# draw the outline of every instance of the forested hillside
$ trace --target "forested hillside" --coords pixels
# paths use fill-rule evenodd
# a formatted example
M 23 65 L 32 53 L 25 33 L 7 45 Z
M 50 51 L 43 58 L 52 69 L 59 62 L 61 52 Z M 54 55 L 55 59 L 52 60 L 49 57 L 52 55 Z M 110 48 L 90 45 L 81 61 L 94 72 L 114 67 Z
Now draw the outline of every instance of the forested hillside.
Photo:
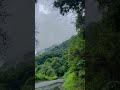
M 36 56 L 35 62 L 36 66 L 35 71 L 35 77 L 36 81 L 39 80 L 50 80 L 60 78 L 65 78 L 66 80 L 65 84 L 64 82 L 64 87 L 68 89 L 68 90 L 71 88 L 75 89 L 74 88 L 75 84 L 76 85 L 80 86 L 83 84 L 84 84 L 84 64 L 85 64 L 83 59 L 81 58 L 80 59 L 80 54 L 78 53 L 81 53 L 81 57 L 83 55 L 84 51 L 83 48 L 84 50 L 84 41 L 82 37 L 82 35 L 79 35 L 80 33 L 78 35 L 71 37 L 72 38 L 68 40 L 57 46 L 56 46 L 48 51 L 43 53 L 43 54 Z M 82 84 L 80 85 L 79 85 L 79 84 L 78 83 Z M 77 73 L 77 77 L 76 75 Z M 82 31 L 81 32 L 82 34 Z M 82 80 L 79 80 L 80 79 Z
M 52 66 L 50 67 L 54 70 L 52 71 L 57 71 L 52 73 L 56 73 L 54 74 L 59 77 L 63 76 L 65 72 L 67 72 L 69 66 L 68 63 L 68 53 L 69 49 L 70 49 L 77 38 L 77 36 L 72 36 L 74 37 L 70 37 L 72 38 L 68 40 L 57 46 L 56 46 L 53 48 L 50 47 L 47 51 L 42 54 L 41 54 L 37 56 L 36 57 L 35 62 L 36 60 L 36 75 L 38 72 L 43 73 L 39 71 L 41 66 L 42 69 L 42 65 L 44 67 L 43 70 L 46 66 L 47 69 L 48 66 Z M 45 70 L 42 71 L 46 72 Z M 49 74 L 48 76 L 50 76 Z
M 73 40 L 71 39 L 67 41 L 58 46 L 55 46 L 55 47 L 51 49 L 49 47 L 49 50 L 45 52 L 40 55 L 36 56 L 35 63 L 36 61 L 36 71 L 35 69 L 36 73 L 36 80 L 52 79 L 57 79 L 55 78 L 63 76 L 66 71 L 67 71 L 68 67 L 67 60 L 66 62 L 67 56 L 66 58 L 68 49 L 70 46 L 70 44 L 69 43 Z M 41 78 L 40 76 L 41 74 Z

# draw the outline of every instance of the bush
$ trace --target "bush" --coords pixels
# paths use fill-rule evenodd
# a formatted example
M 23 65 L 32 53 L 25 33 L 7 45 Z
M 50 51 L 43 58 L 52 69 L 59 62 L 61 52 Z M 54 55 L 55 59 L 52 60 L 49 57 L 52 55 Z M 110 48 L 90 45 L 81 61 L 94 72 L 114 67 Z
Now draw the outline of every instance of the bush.
M 76 75 L 75 73 L 72 73 L 68 75 L 68 77 L 63 85 L 65 89 L 66 90 L 74 90 L 75 85 L 75 81 Z
M 48 80 L 48 77 L 44 75 L 40 74 L 36 74 L 35 76 L 35 80 Z
M 82 71 L 84 72 L 80 71 L 78 76 L 77 77 L 76 73 L 72 72 L 72 74 L 70 71 L 66 73 L 64 77 L 65 79 L 66 77 L 66 80 L 63 85 L 65 89 L 66 90 L 85 90 L 84 85 L 85 87 L 85 79 L 84 75 L 85 75 L 84 71 Z
M 51 77 L 40 74 L 36 74 L 35 77 L 36 82 L 38 80 L 42 80 L 40 81 L 45 80 L 53 80 L 59 78 L 57 76 L 53 76 Z

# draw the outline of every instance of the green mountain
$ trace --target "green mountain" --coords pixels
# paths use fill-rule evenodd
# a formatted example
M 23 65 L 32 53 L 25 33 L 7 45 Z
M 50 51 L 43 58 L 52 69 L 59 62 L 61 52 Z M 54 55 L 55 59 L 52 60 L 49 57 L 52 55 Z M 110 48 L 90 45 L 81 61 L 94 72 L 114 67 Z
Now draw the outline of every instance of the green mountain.
M 56 76 L 54 77 L 62 77 L 67 71 L 69 67 L 68 63 L 67 59 L 68 61 L 67 53 L 68 55 L 68 51 L 72 45 L 72 43 L 74 43 L 76 36 L 72 36 L 71 39 L 68 40 L 59 45 L 54 45 L 56 46 L 48 48 L 45 50 L 47 51 L 35 57 L 36 75 L 41 74 L 46 76 L 47 74 L 47 77 L 51 76 L 51 75 L 52 74 Z M 50 72 L 52 72 L 51 73 L 50 75 L 49 73 Z M 52 70 L 49 71 L 49 69 L 50 69 Z M 40 80 L 42 80 L 41 78 Z
M 77 88 L 80 89 L 81 85 L 84 86 L 84 79 L 85 73 L 84 66 L 85 68 L 84 53 L 84 42 L 83 37 L 81 33 L 81 32 L 77 35 L 73 36 L 68 40 L 59 45 L 55 46 L 51 48 L 48 48 L 47 51 L 35 57 L 35 79 L 36 81 L 41 80 L 51 80 L 59 78 L 64 78 L 65 80 L 64 86 L 66 90 L 70 90 L 71 86 L 73 89 L 71 90 L 75 90 L 76 86 L 77 85 L 78 85 Z
M 68 50 L 72 45 L 73 42 L 74 44 L 74 41 L 76 37 L 77 36 L 72 36 L 74 37 L 70 37 L 72 38 L 68 40 L 59 45 L 54 45 L 54 48 L 53 46 L 46 49 L 45 48 L 45 52 L 39 55 L 37 55 L 35 60 L 37 64 L 37 65 L 41 65 L 41 64 L 45 63 L 46 60 L 52 58 L 57 57 L 61 58 L 66 54 Z

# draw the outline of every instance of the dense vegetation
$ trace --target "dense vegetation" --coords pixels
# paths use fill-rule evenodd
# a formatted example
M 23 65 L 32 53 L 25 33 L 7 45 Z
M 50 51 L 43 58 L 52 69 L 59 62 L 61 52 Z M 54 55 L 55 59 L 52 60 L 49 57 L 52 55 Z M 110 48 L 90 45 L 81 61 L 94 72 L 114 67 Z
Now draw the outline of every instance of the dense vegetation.
M 59 9 L 61 14 L 64 15 L 71 10 L 75 11 L 77 13 L 76 24 L 76 29 L 78 32 L 77 38 L 73 40 L 75 42 L 70 44 L 72 45 L 66 50 L 63 50 L 67 53 L 63 54 L 61 54 L 65 52 L 60 52 L 60 56 L 57 54 L 55 57 L 59 58 L 60 62 L 65 55 L 66 59 L 62 61 L 67 62 L 65 66 L 63 63 L 63 66 L 67 67 L 63 74 L 56 73 L 53 67 L 51 66 L 53 69 L 55 73 L 54 74 L 55 76 L 60 77 L 64 74 L 64 78 L 66 78 L 66 80 L 64 84 L 65 89 L 68 90 L 84 90 L 86 86 L 86 88 L 86 90 L 100 90 L 104 88 L 104 90 L 119 90 L 120 83 L 115 83 L 111 85 L 110 82 L 115 81 L 120 81 L 119 74 L 120 70 L 118 69 L 120 64 L 120 60 L 119 59 L 120 55 L 119 50 L 120 52 L 120 33 L 119 35 L 120 29 L 119 23 L 120 19 L 120 4 L 118 0 L 96 0 L 99 4 L 99 8 L 101 15 L 102 13 L 101 19 L 100 21 L 93 23 L 92 23 L 87 26 L 86 25 L 86 30 L 85 35 L 86 43 L 84 43 L 84 25 L 85 17 L 84 19 L 85 4 L 85 0 L 57 0 L 54 2 L 54 6 Z M 85 71 L 85 59 L 86 61 L 86 74 Z M 47 62 L 46 66 L 49 62 L 45 61 L 45 63 L 43 62 L 41 63 L 45 64 Z M 53 58 L 49 63 L 54 62 Z M 86 75 L 86 85 L 85 84 L 85 73 Z M 105 88 L 110 83 L 110 87 Z M 83 50 L 86 48 L 86 51 Z M 40 65 L 39 62 L 38 65 Z M 59 74 L 60 76 L 57 76 Z M 41 59 L 36 59 L 39 60 Z
M 35 76 L 36 80 L 50 80 L 58 78 L 66 78 L 66 82 L 64 83 L 64 87 L 69 90 L 70 90 L 70 88 L 78 87 L 81 88 L 78 86 L 84 85 L 84 80 L 85 70 L 84 72 L 85 63 L 83 53 L 84 55 L 84 42 L 82 34 L 82 30 L 78 35 L 71 37 L 72 38 L 64 42 L 60 45 L 59 46 L 55 46 L 54 48 L 49 50 L 49 51 L 43 53 L 43 54 L 36 56 L 36 61 Z M 81 35 L 79 35 L 80 33 Z M 77 83 L 74 83 L 75 82 Z
M 85 33 L 85 51 L 86 69 L 86 86 L 85 84 L 86 90 L 100 90 L 104 88 L 106 90 L 119 90 L 120 88 L 120 79 L 119 74 L 120 70 L 118 69 L 120 65 L 120 59 L 119 61 L 120 55 L 120 28 L 119 24 L 120 18 L 120 4 L 119 0 L 95 0 L 98 1 L 98 10 L 100 10 L 100 14 L 102 14 L 101 19 L 100 21 L 94 23 L 90 23 L 89 25 L 84 28 L 86 28 Z M 76 28 L 80 28 L 81 30 L 81 26 L 84 27 L 84 16 L 82 16 L 84 12 L 85 6 L 85 0 L 56 0 L 54 4 L 55 6 L 56 7 L 60 9 L 60 13 L 64 15 L 64 13 L 69 12 L 67 11 L 72 10 L 76 11 L 76 12 L 78 16 L 76 22 Z M 79 79 L 79 75 L 73 73 L 73 74 L 67 78 L 72 80 L 68 82 L 68 86 L 72 86 L 73 84 L 73 83 L 79 86 L 81 79 L 78 83 L 71 79 L 73 75 L 73 77 L 78 77 Z M 71 55 L 75 60 L 72 64 L 77 61 L 76 56 L 72 55 Z M 74 89 L 66 88 L 69 90 L 75 90 L 75 88 L 74 87 L 70 87 Z M 82 58 L 81 53 L 80 51 L 79 53 L 79 55 L 81 59 Z M 113 84 L 114 80 L 118 82 Z M 80 44 L 79 46 L 78 44 L 79 48 L 78 50 L 80 50 Z M 80 71 L 81 74 L 81 70 L 76 70 L 79 71 Z M 80 88 L 76 90 L 81 90 Z M 81 60 L 79 58 L 79 60 L 80 62 Z M 73 71 L 75 72 L 75 68 Z M 81 64 L 79 67 L 79 69 L 81 65 L 82 66 Z M 67 82 L 66 80 L 65 84 Z M 77 62 L 76 64 L 77 67 Z M 71 65 L 70 68 L 72 67 Z

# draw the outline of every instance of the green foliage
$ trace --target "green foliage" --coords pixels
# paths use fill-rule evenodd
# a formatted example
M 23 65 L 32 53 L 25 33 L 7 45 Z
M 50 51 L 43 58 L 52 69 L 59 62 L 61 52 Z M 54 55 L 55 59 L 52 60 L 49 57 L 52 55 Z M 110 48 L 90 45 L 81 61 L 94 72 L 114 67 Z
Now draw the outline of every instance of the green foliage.
M 50 51 L 45 52 L 41 55 L 37 56 L 36 63 L 37 61 L 37 66 L 35 70 L 36 76 L 35 74 L 35 79 L 38 80 L 49 80 L 58 78 L 62 77 L 66 79 L 64 86 L 66 90 L 84 90 L 85 84 L 85 62 L 84 58 L 85 48 L 85 40 L 83 38 L 83 31 L 85 30 L 80 30 L 79 32 L 78 30 L 78 35 L 71 37 L 72 38 L 64 42 L 60 45 L 51 49 L 48 50 Z M 57 56 L 57 55 L 61 55 L 62 56 Z M 42 63 L 38 63 L 41 62 L 42 60 Z
M 84 55 L 85 51 L 85 42 L 82 35 L 78 35 L 81 34 L 82 34 L 83 31 L 82 30 L 80 31 L 79 32 L 77 36 L 76 41 L 74 44 L 74 46 L 72 46 L 69 50 L 68 55 L 69 59 L 68 57 L 70 67 L 69 70 L 69 75 L 67 76 L 67 80 L 65 81 L 64 86 L 66 89 L 67 90 L 84 90 L 85 88 L 85 62 L 84 58 L 85 59 Z
M 54 71 L 50 65 L 44 64 L 46 65 L 42 64 L 44 65 L 41 65 L 37 68 L 36 73 L 40 73 L 44 75 L 51 76 L 52 76 L 56 75 Z
M 63 86 L 64 86 L 65 90 L 85 90 L 84 86 L 85 88 L 85 79 L 84 74 L 85 76 L 85 71 L 80 72 L 82 71 L 80 71 L 78 76 L 77 77 L 76 73 L 73 72 L 68 74 L 65 82 Z
M 35 78 L 36 76 L 36 80 L 47 80 L 56 79 L 56 77 L 61 77 L 66 78 L 66 80 L 64 84 L 65 89 L 68 90 L 84 90 L 85 84 L 85 63 L 84 56 L 85 50 L 84 50 L 85 45 L 85 41 L 84 41 L 82 33 L 83 33 L 83 30 L 82 30 L 78 32 L 78 35 L 74 36 L 69 40 L 63 43 L 56 48 L 56 47 L 47 52 L 46 52 L 39 56 L 43 57 L 44 55 L 51 54 L 54 52 L 54 55 L 57 50 L 57 54 L 61 53 L 62 56 L 61 57 L 57 57 L 53 55 L 53 57 L 50 57 L 46 58 L 46 59 L 43 64 L 38 64 L 38 65 L 35 70 L 36 73 Z M 43 60 L 45 59 L 39 58 L 39 60 Z M 66 47 L 66 50 L 64 50 L 64 47 Z
M 63 14 L 63 15 L 71 10 L 77 11 L 76 12 L 81 14 L 82 16 L 83 12 L 84 8 L 85 10 L 85 0 L 57 0 L 55 1 L 54 2 L 54 6 L 57 8 L 59 8 L 61 14 Z
M 35 80 L 37 81 L 41 80 L 39 81 L 48 80 L 53 80 L 59 78 L 57 76 L 53 76 L 49 77 L 51 76 L 46 76 L 42 74 L 39 73 L 35 75 Z
M 49 79 L 45 77 L 51 77 L 55 76 L 60 77 L 64 76 L 64 75 L 68 70 L 69 66 L 68 61 L 69 63 L 68 58 L 68 51 L 71 46 L 72 48 L 73 42 L 74 44 L 77 37 L 75 36 L 72 37 L 72 38 L 64 42 L 58 46 L 55 46 L 55 47 L 51 49 L 52 48 L 48 48 L 47 51 L 42 54 L 35 57 L 35 66 L 36 64 L 35 72 L 36 76 L 38 74 L 40 74 L 40 78 L 39 76 L 35 78 L 37 79 L 36 80 L 40 79 L 39 80 L 45 79 L 47 80 Z M 41 76 L 42 75 L 44 76 Z
M 75 82 L 76 74 L 74 73 L 70 73 L 72 74 L 69 74 L 67 79 L 65 83 L 64 84 L 64 88 L 67 90 L 74 90 L 75 86 L 75 84 L 76 80 Z

